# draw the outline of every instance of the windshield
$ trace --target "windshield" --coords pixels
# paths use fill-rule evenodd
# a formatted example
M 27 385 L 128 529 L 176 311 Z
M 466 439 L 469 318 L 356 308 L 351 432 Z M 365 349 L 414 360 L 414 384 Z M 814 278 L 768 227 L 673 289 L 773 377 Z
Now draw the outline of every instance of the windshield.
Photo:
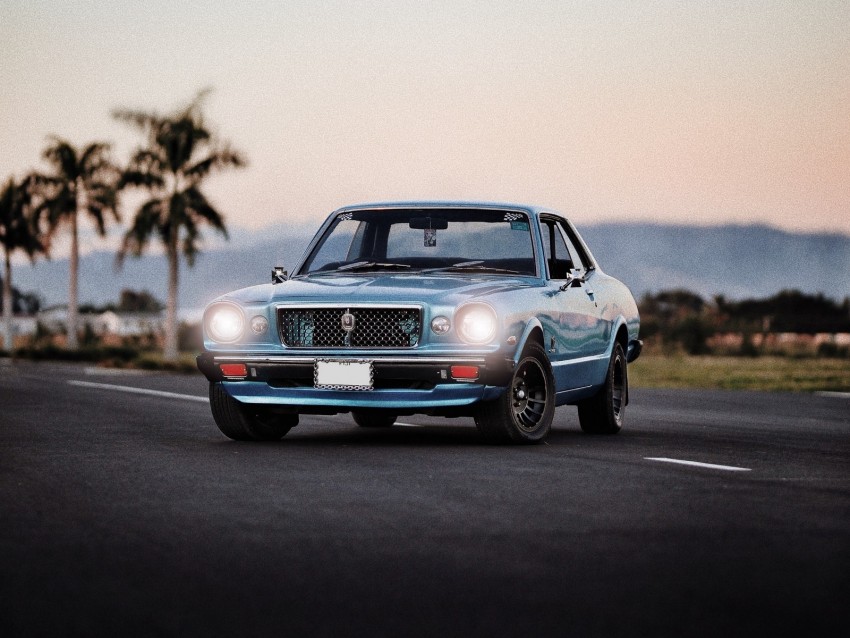
M 500 210 L 464 209 L 419 209 L 415 210 L 371 210 L 342 213 L 330 225 L 299 271 L 301 275 L 327 272 L 402 271 L 438 270 L 452 272 L 536 274 L 531 226 L 526 213 Z

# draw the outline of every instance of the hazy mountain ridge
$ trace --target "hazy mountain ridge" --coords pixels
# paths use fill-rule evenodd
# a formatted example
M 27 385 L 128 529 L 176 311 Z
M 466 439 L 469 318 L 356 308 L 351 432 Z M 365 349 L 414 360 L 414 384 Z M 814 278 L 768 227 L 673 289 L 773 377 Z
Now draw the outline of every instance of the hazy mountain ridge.
M 769 296 L 783 289 L 795 288 L 807 293 L 822 293 L 839 301 L 850 294 L 850 235 L 791 233 L 760 225 L 703 227 L 634 222 L 587 225 L 579 229 L 604 271 L 627 282 L 635 295 L 673 288 L 686 288 L 708 298 L 720 293 L 731 299 Z M 293 225 L 285 235 L 277 226 L 260 231 L 233 230 L 233 241 L 199 254 L 194 268 L 181 267 L 180 307 L 197 308 L 228 290 L 269 281 L 272 265 L 283 265 L 290 269 L 300 258 L 315 228 Z M 117 301 L 122 289 L 148 290 L 164 302 L 166 296 L 167 266 L 164 256 L 156 255 L 127 259 L 122 270 L 116 270 L 114 252 L 101 251 L 80 258 L 80 302 L 98 305 Z M 67 302 L 68 259 L 16 266 L 13 272 L 13 284 L 22 291 L 38 291 L 47 306 Z

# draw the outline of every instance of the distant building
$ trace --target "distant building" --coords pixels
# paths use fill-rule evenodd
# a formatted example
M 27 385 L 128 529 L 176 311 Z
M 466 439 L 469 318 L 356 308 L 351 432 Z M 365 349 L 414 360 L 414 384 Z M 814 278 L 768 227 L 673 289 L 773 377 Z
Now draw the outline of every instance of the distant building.
M 143 336 L 160 334 L 163 330 L 164 324 L 164 316 L 162 312 L 146 313 L 121 313 L 109 310 L 101 313 L 81 313 L 78 317 L 78 328 L 82 330 L 88 327 L 93 333 L 101 336 L 110 335 L 121 337 Z M 68 316 L 67 306 L 57 306 L 39 312 L 34 319 L 32 334 L 35 332 L 35 322 L 39 323 L 48 331 L 52 333 L 67 332 Z
M 101 335 L 112 335 L 123 337 L 141 336 L 162 333 L 164 326 L 164 318 L 162 313 L 118 313 L 111 310 L 96 316 L 95 324 L 93 328 L 95 333 Z

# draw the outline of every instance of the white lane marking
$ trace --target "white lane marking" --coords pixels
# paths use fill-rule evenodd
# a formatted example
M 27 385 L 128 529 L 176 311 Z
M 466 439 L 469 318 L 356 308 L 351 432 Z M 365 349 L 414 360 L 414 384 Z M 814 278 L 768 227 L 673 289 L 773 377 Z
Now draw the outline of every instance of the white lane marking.
M 751 468 L 704 463 L 693 461 L 659 457 L 644 457 L 646 460 L 671 463 L 697 467 L 729 471 L 751 471 Z
M 815 396 L 846 399 L 850 399 L 850 392 L 840 392 L 824 391 L 815 392 Z
M 103 368 L 94 366 L 84 367 L 84 374 L 88 376 L 139 376 L 151 374 L 149 371 L 136 369 L 114 368 Z
M 401 422 L 395 422 L 394 424 L 395 426 L 408 427 L 423 427 L 423 426 L 416 424 L 407 423 Z
M 82 381 L 69 380 L 68 383 L 74 386 L 91 388 L 138 394 L 166 398 L 194 401 L 208 403 L 209 399 L 206 397 L 202 397 L 148 389 L 117 385 Z

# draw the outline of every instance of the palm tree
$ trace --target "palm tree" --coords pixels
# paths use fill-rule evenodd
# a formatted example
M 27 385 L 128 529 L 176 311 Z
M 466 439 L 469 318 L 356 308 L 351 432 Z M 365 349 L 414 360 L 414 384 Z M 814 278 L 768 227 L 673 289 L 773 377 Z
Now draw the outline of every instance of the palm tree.
M 12 321 L 13 317 L 12 272 L 11 255 L 18 250 L 23 250 L 33 261 L 36 254 L 45 250 L 36 228 L 32 204 L 32 177 L 26 178 L 19 183 L 11 176 L 0 191 L 0 243 L 4 248 L 5 266 L 2 295 L 4 324 L 3 337 L 4 348 L 10 352 L 14 349 Z
M 78 317 L 79 225 L 80 213 L 87 213 L 101 238 L 105 235 L 106 214 L 110 214 L 116 222 L 120 221 L 117 205 L 117 184 L 119 172 L 109 157 L 110 145 L 102 142 L 92 143 L 79 150 L 66 141 L 53 136 L 51 143 L 43 152 L 43 156 L 54 170 L 51 175 L 39 175 L 38 179 L 44 198 L 41 210 L 46 212 L 50 237 L 62 228 L 70 227 L 71 239 L 68 317 L 68 348 L 75 349 L 79 346 L 77 331 Z
M 115 118 L 137 127 L 147 138 L 147 145 L 136 151 L 122 177 L 120 185 L 146 188 L 151 197 L 139 207 L 130 228 L 125 235 L 119 255 L 119 263 L 128 252 L 140 257 L 153 235 L 158 235 L 164 245 L 169 267 L 165 333 L 164 358 L 169 361 L 176 360 L 178 355 L 176 311 L 179 279 L 179 260 L 182 252 L 191 268 L 197 253 L 201 227 L 206 224 L 228 237 L 223 218 L 201 191 L 201 182 L 211 173 L 225 168 L 244 166 L 245 161 L 241 154 L 230 149 L 226 142 L 216 142 L 204 122 L 201 111 L 202 101 L 210 91 L 202 91 L 185 107 L 170 115 L 163 116 L 156 113 L 121 109 L 112 112 Z

